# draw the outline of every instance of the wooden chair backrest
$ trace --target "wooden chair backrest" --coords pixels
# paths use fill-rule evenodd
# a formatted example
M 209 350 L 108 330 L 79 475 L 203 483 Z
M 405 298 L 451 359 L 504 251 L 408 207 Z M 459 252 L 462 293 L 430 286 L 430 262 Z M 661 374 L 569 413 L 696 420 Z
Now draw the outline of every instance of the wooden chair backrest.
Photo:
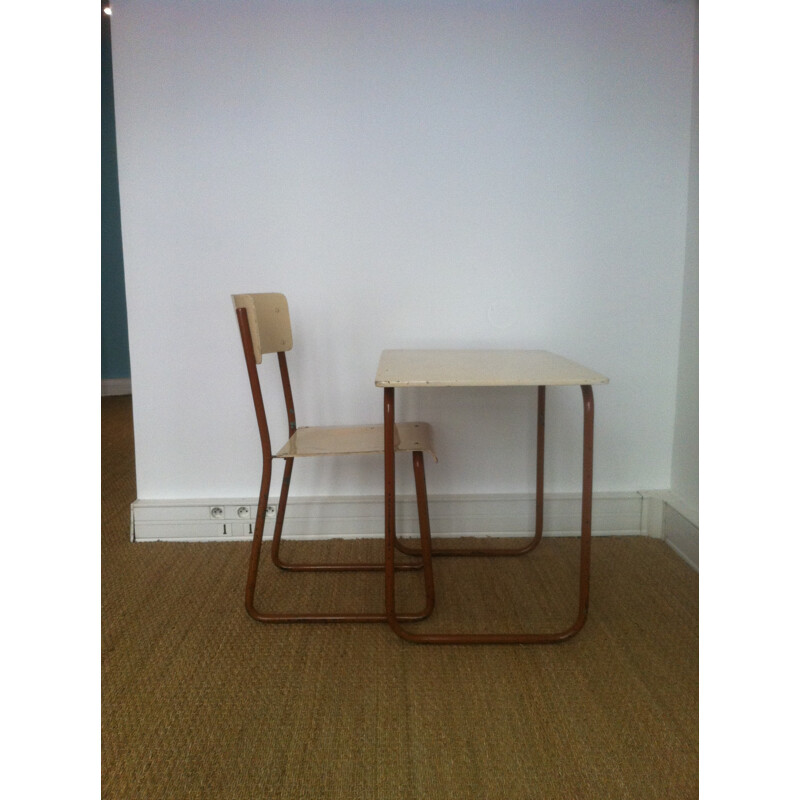
M 261 293 L 257 294 L 241 294 L 233 295 L 235 308 L 246 308 L 256 362 L 261 364 L 262 354 L 285 352 L 293 348 L 292 335 L 288 304 L 285 295 L 278 293 Z

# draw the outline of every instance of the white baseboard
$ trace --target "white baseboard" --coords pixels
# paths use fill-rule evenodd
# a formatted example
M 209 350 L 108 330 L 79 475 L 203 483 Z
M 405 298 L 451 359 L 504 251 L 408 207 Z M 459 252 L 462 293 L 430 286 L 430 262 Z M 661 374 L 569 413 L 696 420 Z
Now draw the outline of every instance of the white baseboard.
M 136 541 L 218 541 L 247 540 L 251 539 L 257 503 L 255 498 L 220 498 L 204 500 L 137 500 L 131 506 L 131 540 Z M 429 496 L 429 511 L 433 536 L 441 537 L 475 536 L 520 537 L 529 535 L 534 526 L 534 495 L 499 495 Z M 384 505 L 383 496 L 363 497 L 310 497 L 289 499 L 283 536 L 288 539 L 374 538 L 383 537 Z M 593 498 L 593 534 L 597 536 L 648 535 L 642 493 L 596 493 Z M 580 532 L 581 494 L 554 494 L 546 496 L 544 506 L 544 536 L 578 536 Z M 416 503 L 413 497 L 398 497 L 396 502 L 398 534 L 402 536 L 418 535 Z M 271 536 L 275 524 L 269 515 L 264 536 Z M 212 516 L 212 508 L 222 509 L 217 516 Z M 276 497 L 270 503 L 277 505 Z
M 643 515 L 646 519 L 646 525 L 649 535 L 662 539 L 695 570 L 699 572 L 699 511 L 685 502 L 680 497 L 669 491 L 650 491 L 641 493 L 644 504 Z
M 130 377 L 120 379 L 105 379 L 101 380 L 101 396 L 105 396 L 128 395 L 132 393 L 132 385 Z

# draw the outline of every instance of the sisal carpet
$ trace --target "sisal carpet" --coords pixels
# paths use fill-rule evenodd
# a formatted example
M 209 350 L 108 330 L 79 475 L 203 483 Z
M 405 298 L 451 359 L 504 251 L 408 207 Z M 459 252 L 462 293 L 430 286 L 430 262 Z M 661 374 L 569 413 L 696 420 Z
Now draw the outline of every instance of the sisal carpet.
M 130 397 L 103 398 L 102 507 L 102 796 L 111 800 L 300 798 L 363 800 L 427 799 L 670 800 L 698 797 L 698 576 L 662 542 L 641 537 L 594 539 L 590 614 L 585 629 L 569 642 L 554 646 L 422 646 L 401 642 L 383 625 L 304 624 L 265 626 L 252 621 L 243 610 L 243 595 L 248 549 L 247 543 L 130 543 L 128 506 L 136 498 Z M 516 560 L 438 559 L 435 563 L 437 610 L 419 629 L 466 625 L 476 629 L 558 626 L 570 620 L 575 606 L 577 539 L 545 539 L 533 555 Z M 262 574 L 272 580 L 260 597 L 261 606 L 279 608 L 289 594 L 304 608 L 381 608 L 381 575 L 277 575 L 265 564 Z M 365 542 L 286 543 L 298 557 L 340 557 Z M 404 576 L 401 596 L 407 607 L 420 604 L 419 578 Z

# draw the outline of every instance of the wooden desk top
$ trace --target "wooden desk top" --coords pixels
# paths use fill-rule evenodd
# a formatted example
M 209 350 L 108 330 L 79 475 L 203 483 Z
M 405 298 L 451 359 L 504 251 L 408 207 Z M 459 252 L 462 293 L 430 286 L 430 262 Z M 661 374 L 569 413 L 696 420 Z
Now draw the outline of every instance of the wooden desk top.
M 381 387 L 557 386 L 562 385 L 585 385 L 609 383 L 608 378 L 594 371 L 562 357 L 542 350 L 460 350 L 386 350 L 381 354 L 375 381 L 376 386 Z

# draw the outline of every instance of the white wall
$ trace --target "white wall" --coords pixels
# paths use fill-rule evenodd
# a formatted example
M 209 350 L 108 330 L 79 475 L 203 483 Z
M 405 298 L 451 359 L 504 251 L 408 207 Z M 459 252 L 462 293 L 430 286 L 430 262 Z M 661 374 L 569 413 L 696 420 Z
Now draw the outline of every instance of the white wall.
M 698 133 L 699 123 L 698 100 L 698 54 L 696 41 L 694 57 L 692 132 L 686 250 L 676 407 L 671 483 L 672 489 L 689 513 L 694 522 L 698 523 L 699 507 L 699 261 L 699 211 L 698 207 L 699 175 Z
M 687 223 L 695 4 L 689 0 L 517 2 L 246 2 L 242 0 L 116 0 L 112 25 L 119 166 L 134 405 L 138 494 L 141 499 L 248 496 L 257 494 L 260 458 L 230 293 L 283 290 L 291 301 L 296 347 L 290 354 L 299 424 L 381 421 L 382 396 L 372 383 L 380 351 L 389 347 L 527 347 L 553 350 L 609 375 L 611 384 L 596 389 L 595 489 L 600 492 L 670 487 Z M 523 492 L 532 489 L 533 460 L 522 432 L 531 434 L 533 397 L 524 391 L 441 390 L 400 393 L 400 414 L 428 418 L 436 427 L 440 464 L 429 470 L 430 493 Z M 549 394 L 547 490 L 578 490 L 580 470 L 580 392 L 561 388 Z M 296 494 L 379 494 L 383 472 L 371 460 L 347 465 L 326 463 L 295 471 Z M 273 381 L 265 396 L 283 428 L 279 386 Z M 266 364 L 265 381 L 277 374 Z

